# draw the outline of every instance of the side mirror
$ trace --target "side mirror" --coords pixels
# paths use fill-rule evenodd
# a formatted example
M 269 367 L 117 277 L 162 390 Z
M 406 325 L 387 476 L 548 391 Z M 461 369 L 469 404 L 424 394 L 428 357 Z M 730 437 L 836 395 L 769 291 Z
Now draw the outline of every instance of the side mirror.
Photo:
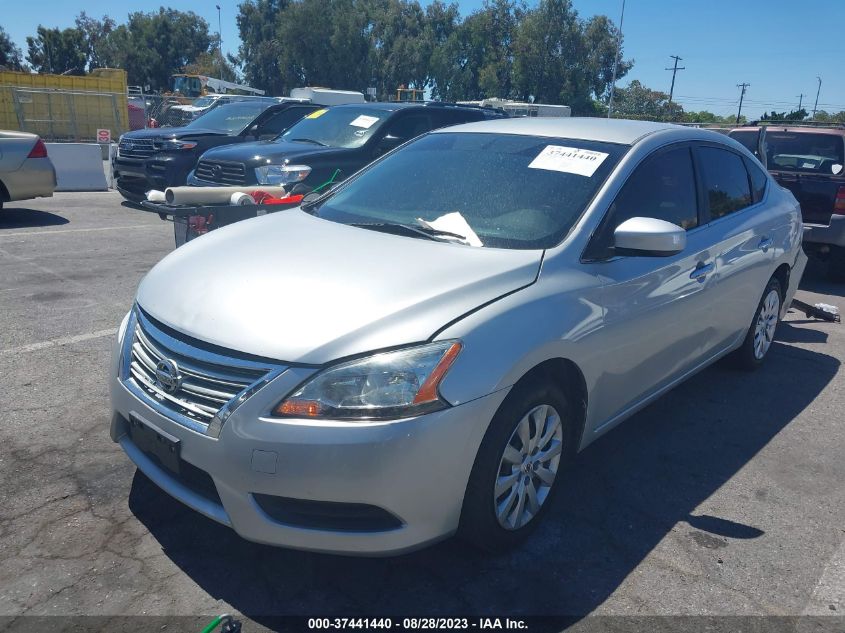
M 681 253 L 686 246 L 686 231 L 681 227 L 669 222 L 655 218 L 641 217 L 634 217 L 620 224 L 614 231 L 614 249 L 617 255 L 666 257 Z

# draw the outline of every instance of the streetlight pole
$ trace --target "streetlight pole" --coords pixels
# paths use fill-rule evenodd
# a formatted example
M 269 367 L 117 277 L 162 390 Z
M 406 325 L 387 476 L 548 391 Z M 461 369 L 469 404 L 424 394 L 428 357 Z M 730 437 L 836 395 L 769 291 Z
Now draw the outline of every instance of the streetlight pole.
M 612 79 L 609 98 L 607 118 L 611 118 L 612 112 L 618 61 L 620 53 L 621 41 L 625 7 L 625 0 L 622 0 L 622 8 L 618 33 L 617 36 L 616 48 L 612 70 Z
M 221 13 L 221 8 L 219 4 L 216 5 L 216 7 L 218 14 L 218 51 L 219 55 L 220 75 L 220 79 L 225 80 L 225 77 L 223 76 L 224 70 L 223 64 L 222 43 Z

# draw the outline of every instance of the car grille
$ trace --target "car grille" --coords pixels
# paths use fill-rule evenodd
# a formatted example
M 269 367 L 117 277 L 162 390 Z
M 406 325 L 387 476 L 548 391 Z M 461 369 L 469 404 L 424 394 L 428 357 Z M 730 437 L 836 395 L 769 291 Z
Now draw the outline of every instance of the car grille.
M 151 157 L 155 151 L 154 145 L 152 140 L 140 139 L 124 139 L 119 142 L 118 149 L 119 156 L 127 158 L 136 158 L 141 159 Z
M 245 167 L 242 163 L 219 161 L 211 161 L 203 160 L 198 163 L 195 172 L 195 176 L 199 179 L 206 181 L 230 185 L 246 185 L 246 171 Z
M 271 367 L 261 367 L 250 361 L 243 362 L 233 357 L 229 365 L 226 358 L 216 354 L 212 354 L 177 339 L 153 326 L 147 319 L 141 316 L 137 319 L 132 339 L 129 375 L 146 396 L 156 403 L 195 423 L 207 426 L 213 417 L 222 407 L 250 385 L 261 379 L 270 371 Z M 175 364 L 181 377 L 177 387 L 167 392 L 157 376 L 156 368 L 163 360 Z

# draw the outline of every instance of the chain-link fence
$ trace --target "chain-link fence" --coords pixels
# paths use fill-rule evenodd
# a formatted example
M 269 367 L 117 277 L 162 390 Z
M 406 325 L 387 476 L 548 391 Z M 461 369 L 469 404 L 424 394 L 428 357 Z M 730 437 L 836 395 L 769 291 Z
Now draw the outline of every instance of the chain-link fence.
M 193 104 L 197 99 L 182 97 L 147 94 L 137 94 L 129 96 L 129 116 L 131 129 L 140 129 L 146 127 L 164 127 L 185 125 L 196 117 L 198 113 L 197 109 Z
M 0 128 L 13 129 L 35 133 L 47 140 L 92 142 L 97 140 L 97 130 L 108 129 L 114 138 L 130 128 L 125 95 L 115 93 L 63 90 L 9 86 L 0 86 Z

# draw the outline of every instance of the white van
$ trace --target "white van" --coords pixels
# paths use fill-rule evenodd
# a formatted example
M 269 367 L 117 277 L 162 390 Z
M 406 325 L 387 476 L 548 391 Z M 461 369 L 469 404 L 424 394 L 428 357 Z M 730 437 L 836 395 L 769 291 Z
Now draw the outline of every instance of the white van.
M 291 89 L 290 98 L 307 100 L 314 104 L 328 106 L 345 104 L 364 103 L 365 99 L 363 93 L 354 91 L 334 90 L 335 89 L 306 87 Z

